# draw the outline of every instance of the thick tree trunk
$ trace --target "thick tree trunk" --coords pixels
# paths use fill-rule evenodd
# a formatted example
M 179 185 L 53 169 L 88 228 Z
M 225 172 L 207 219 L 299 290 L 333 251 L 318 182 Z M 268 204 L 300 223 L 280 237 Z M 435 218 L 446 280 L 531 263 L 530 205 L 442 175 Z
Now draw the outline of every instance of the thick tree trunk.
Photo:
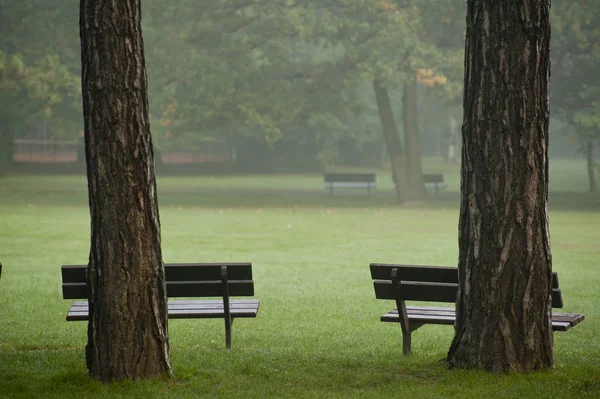
M 408 177 L 410 187 L 409 191 L 411 200 L 423 200 L 425 197 L 421 158 L 421 150 L 418 123 L 417 88 L 417 80 L 410 82 L 405 82 L 403 90 L 403 111 L 404 135 L 406 146 L 407 157 Z
M 86 154 L 91 222 L 91 244 L 88 270 L 89 286 L 90 319 L 88 325 L 87 364 L 91 376 L 104 382 L 126 379 L 151 378 L 172 374 L 168 344 L 166 288 L 160 241 L 160 228 L 148 112 L 147 87 L 141 27 L 140 0 L 124 0 L 115 2 L 102 0 L 81 0 L 80 21 L 82 52 L 82 81 Z
M 383 87 L 375 80 L 373 83 L 384 138 L 389 152 L 392 172 L 396 191 L 397 201 L 400 205 L 407 200 L 408 179 L 406 169 L 406 160 L 401 141 L 398 135 L 395 123 L 387 89 Z
M 594 193 L 598 193 L 598 188 L 595 168 L 594 161 L 594 142 L 590 139 L 586 145 L 586 154 L 588 174 L 589 182 L 590 192 Z
M 468 0 L 466 45 L 461 197 L 459 229 L 459 286 L 455 335 L 447 357 L 451 367 L 481 368 L 491 372 L 530 371 L 553 366 L 553 334 L 551 326 L 551 257 L 547 216 L 548 176 L 548 132 L 549 110 L 548 85 L 550 66 L 549 40 L 550 36 L 549 0 Z

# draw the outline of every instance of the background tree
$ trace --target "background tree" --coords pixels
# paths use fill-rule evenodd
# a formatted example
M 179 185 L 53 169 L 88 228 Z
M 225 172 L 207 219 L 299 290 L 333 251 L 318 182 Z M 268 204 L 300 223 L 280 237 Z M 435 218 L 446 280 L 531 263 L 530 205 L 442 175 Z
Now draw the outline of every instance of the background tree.
M 18 138 L 30 137 L 43 126 L 45 131 L 52 130 L 58 135 L 79 130 L 81 114 L 77 76 L 79 72 L 78 52 L 71 49 L 77 48 L 76 24 L 72 23 L 72 31 L 67 21 L 76 21 L 75 3 L 47 4 L 34 3 L 30 0 L 5 0 L 0 5 L 0 171 L 6 170 L 12 161 L 13 139 Z M 78 116 L 73 118 L 74 111 L 78 111 Z
M 404 120 L 401 111 L 417 107 L 401 107 L 402 84 L 405 78 L 413 81 L 421 65 L 445 66 L 434 56 L 435 30 L 430 35 L 419 32 L 427 20 L 434 27 L 443 13 L 424 12 L 438 7 L 430 7 L 413 0 L 355 2 L 349 1 L 239 1 L 209 0 L 201 2 L 178 0 L 165 5 L 153 0 L 145 3 L 144 28 L 151 96 L 150 109 L 155 147 L 166 150 L 197 149 L 212 141 L 226 141 L 239 147 L 240 154 L 252 147 L 260 151 L 259 159 L 272 159 L 273 170 L 321 170 L 328 165 L 387 166 L 387 157 L 381 157 L 382 131 L 372 77 L 378 76 L 389 98 L 400 144 L 404 145 L 404 129 Z M 58 57 L 56 65 L 64 66 L 71 77 L 79 74 L 78 50 L 73 40 L 72 0 L 61 5 L 30 6 L 32 0 L 10 1 L 4 10 L 11 22 L 3 25 L 7 33 L 4 38 L 12 49 L 29 56 L 22 59 L 26 67 L 44 52 Z M 17 137 L 73 139 L 79 135 L 81 122 L 80 104 L 76 101 L 80 89 L 71 91 L 68 83 L 57 85 L 57 101 L 43 109 L 50 112 L 33 116 L 26 126 L 22 117 L 12 118 L 21 130 L 7 129 Z M 401 70 L 399 57 L 407 46 L 416 49 L 410 56 L 410 68 Z M 35 126 L 42 123 L 47 127 L 41 136 Z M 25 92 L 24 101 L 33 103 L 31 95 Z
M 150 112 L 155 150 L 210 152 L 209 147 L 237 147 L 237 161 L 223 170 L 319 172 L 327 168 L 358 167 L 390 169 L 391 160 L 383 132 L 373 81 L 378 80 L 382 93 L 387 91 L 393 121 L 384 126 L 394 126 L 402 149 L 393 152 L 405 155 L 406 186 L 400 193 L 422 195 L 420 155 L 442 156 L 456 131 L 450 121 L 461 117 L 460 97 L 462 93 L 464 1 L 408 0 L 326 0 L 288 1 L 176 0 L 167 4 L 152 0 L 145 2 L 143 24 L 150 87 Z M 4 0 L 0 5 L 0 52 L 20 64 L 20 76 L 9 66 L 10 89 L 0 91 L 0 140 L 6 140 L 0 148 L 5 160 L 11 160 L 12 140 L 22 138 L 76 140 L 81 136 L 80 69 L 75 0 L 43 4 L 30 0 Z M 554 5 L 553 55 L 555 63 L 551 103 L 554 131 L 572 132 L 571 140 L 594 150 L 598 129 L 594 103 L 598 101 L 596 75 L 597 63 L 597 24 L 592 16 L 599 14 L 596 2 L 569 2 L 561 0 Z M 553 140 L 552 153 L 563 156 L 573 152 Z
M 578 148 L 586 158 L 590 192 L 598 192 L 594 149 L 596 143 L 600 142 L 600 78 L 598 72 L 600 68 L 600 26 L 596 18 L 600 13 L 600 4 L 596 2 L 569 2 L 562 0 L 553 4 L 553 76 L 551 103 L 557 117 L 568 126 L 565 130 L 571 133 Z
M 550 68 L 550 0 L 468 0 L 467 13 L 461 197 L 459 229 L 459 287 L 454 338 L 448 354 L 449 364 L 453 367 L 482 368 L 492 372 L 529 371 L 553 366 L 553 336 L 550 318 L 550 299 L 552 272 L 547 213 L 548 183 L 548 133 L 549 111 L 548 84 Z
M 421 2 L 409 0 L 377 0 L 362 2 L 332 0 L 314 3 L 315 12 L 320 13 L 320 26 L 315 36 L 342 49 L 338 62 L 338 70 L 347 76 L 347 80 L 360 81 L 371 80 L 377 108 L 394 178 L 398 202 L 423 199 L 424 193 L 422 177 L 420 136 L 418 126 L 418 116 L 417 83 L 425 79 L 432 85 L 445 83 L 445 78 L 435 73 L 436 66 L 446 66 L 448 60 L 432 38 L 428 31 L 430 20 L 441 15 L 424 12 L 428 7 Z M 393 92 L 402 92 L 402 107 L 394 106 Z
M 86 154 L 91 222 L 91 244 L 88 270 L 90 314 L 88 327 L 87 364 L 91 376 L 102 381 L 156 377 L 172 373 L 168 343 L 166 286 L 160 241 L 160 228 L 153 160 L 153 152 L 149 126 L 146 74 L 141 27 L 141 6 L 139 0 L 127 0 L 116 2 L 97 0 L 81 0 L 81 35 L 82 83 Z

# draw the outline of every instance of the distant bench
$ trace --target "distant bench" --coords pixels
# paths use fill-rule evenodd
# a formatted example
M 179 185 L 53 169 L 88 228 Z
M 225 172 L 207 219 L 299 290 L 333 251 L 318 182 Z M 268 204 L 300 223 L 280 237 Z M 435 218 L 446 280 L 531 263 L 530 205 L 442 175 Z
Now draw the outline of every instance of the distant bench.
M 411 350 L 411 332 L 426 324 L 454 325 L 456 316 L 454 307 L 406 306 L 405 301 L 409 300 L 414 301 L 455 303 L 458 286 L 458 269 L 454 267 L 401 265 L 372 263 L 370 267 L 376 298 L 396 301 L 397 308 L 381 316 L 381 321 L 400 323 L 403 339 L 403 353 L 408 354 Z M 552 312 L 552 326 L 554 331 L 567 331 L 584 320 L 584 314 L 558 313 Z M 552 282 L 552 308 L 563 308 L 561 291 L 559 287 L 557 273 L 554 271 Z M 398 308 L 403 316 L 399 315 Z
M 446 188 L 446 184 L 445 183 L 443 174 L 422 174 L 425 189 L 433 189 L 437 193 L 442 190 Z M 392 182 L 395 182 L 394 175 L 392 173 Z
M 357 188 L 366 189 L 370 195 L 372 189 L 376 188 L 376 177 L 375 173 L 325 173 L 324 176 L 325 189 L 330 190 L 330 195 L 333 195 L 334 188 Z
M 423 174 L 423 179 L 424 185 L 426 189 L 433 189 L 437 193 L 446 187 L 443 174 Z
M 217 300 L 199 299 L 168 300 L 168 318 L 172 319 L 207 318 L 223 318 L 225 322 L 226 347 L 231 349 L 231 328 L 235 318 L 256 318 L 259 307 L 259 299 L 230 299 L 230 296 L 254 296 L 254 283 L 252 279 L 252 268 L 251 263 L 189 263 L 187 264 L 165 264 L 165 269 L 167 284 L 167 294 L 168 298 L 179 297 L 193 298 L 198 297 L 222 297 Z M 87 265 L 64 265 L 61 269 L 63 283 L 62 288 L 64 299 L 87 299 L 86 277 Z M 65 320 L 70 321 L 89 320 L 88 301 L 73 303 Z

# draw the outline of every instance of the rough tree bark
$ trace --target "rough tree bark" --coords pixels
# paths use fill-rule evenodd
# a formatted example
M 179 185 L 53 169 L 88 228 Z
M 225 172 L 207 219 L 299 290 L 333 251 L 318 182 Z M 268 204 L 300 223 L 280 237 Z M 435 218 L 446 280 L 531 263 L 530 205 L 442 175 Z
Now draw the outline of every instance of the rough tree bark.
M 418 201 L 424 199 L 426 195 L 424 187 L 422 166 L 421 161 L 421 150 L 418 123 L 417 88 L 417 81 L 405 81 L 403 89 L 403 112 L 404 134 L 406 147 L 407 159 L 408 178 L 410 186 L 409 192 L 412 200 Z
M 383 87 L 377 80 L 373 80 L 373 85 L 384 137 L 389 153 L 397 200 L 398 203 L 401 204 L 407 201 L 408 185 L 408 180 L 406 168 L 406 159 L 401 141 L 398 135 L 395 123 L 387 89 Z
M 152 378 L 172 374 L 168 344 L 166 288 L 160 241 L 160 230 L 152 147 L 149 125 L 146 75 L 141 27 L 141 8 L 139 0 L 110 1 L 106 0 L 80 0 L 80 25 L 82 57 L 82 82 L 86 156 L 91 224 L 91 244 L 88 270 L 90 315 L 86 352 L 87 364 L 91 377 L 105 382 L 125 379 Z
M 549 0 L 468 0 L 465 64 L 465 81 L 462 160 L 461 204 L 459 226 L 459 287 L 454 338 L 448 354 L 450 367 L 481 368 L 491 372 L 528 371 L 553 367 L 553 334 L 551 326 L 551 257 L 547 216 L 548 174 L 548 132 L 549 110 L 548 86 L 550 66 L 549 41 L 550 37 Z

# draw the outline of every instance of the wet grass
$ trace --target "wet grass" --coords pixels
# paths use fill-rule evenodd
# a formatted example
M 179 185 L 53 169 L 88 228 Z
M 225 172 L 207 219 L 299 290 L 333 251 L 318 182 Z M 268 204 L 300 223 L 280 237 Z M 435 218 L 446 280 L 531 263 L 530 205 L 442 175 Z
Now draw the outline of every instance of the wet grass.
M 193 178 L 159 178 L 164 261 L 170 262 L 253 261 L 257 298 L 261 298 L 261 309 L 256 320 L 237 320 L 233 326 L 233 349 L 225 350 L 223 325 L 221 320 L 170 320 L 169 331 L 175 378 L 167 381 L 129 382 L 104 385 L 87 378 L 84 356 L 86 323 L 64 321 L 70 302 L 61 299 L 60 264 L 86 262 L 89 245 L 89 218 L 84 178 L 47 176 L 0 179 L 0 261 L 5 265 L 0 285 L 0 397 L 78 397 L 195 397 L 260 398 L 271 397 L 383 398 L 413 396 L 428 398 L 547 398 L 600 398 L 600 264 L 600 208 L 582 208 L 564 195 L 562 206 L 549 206 L 554 269 L 559 273 L 566 311 L 586 313 L 586 321 L 569 332 L 555 334 L 556 369 L 532 374 L 491 375 L 473 371 L 447 370 L 443 361 L 452 337 L 452 327 L 426 326 L 414 333 L 413 356 L 402 357 L 399 327 L 379 322 L 379 315 L 395 306 L 375 299 L 367 264 L 377 262 L 455 265 L 457 260 L 458 196 L 450 192 L 427 203 L 398 207 L 384 190 L 371 197 L 356 192 L 328 198 L 317 175 L 318 187 L 296 197 L 284 187 L 274 190 L 280 177 L 245 183 L 260 188 L 252 192 L 234 184 L 179 192 L 174 188 L 195 184 Z

